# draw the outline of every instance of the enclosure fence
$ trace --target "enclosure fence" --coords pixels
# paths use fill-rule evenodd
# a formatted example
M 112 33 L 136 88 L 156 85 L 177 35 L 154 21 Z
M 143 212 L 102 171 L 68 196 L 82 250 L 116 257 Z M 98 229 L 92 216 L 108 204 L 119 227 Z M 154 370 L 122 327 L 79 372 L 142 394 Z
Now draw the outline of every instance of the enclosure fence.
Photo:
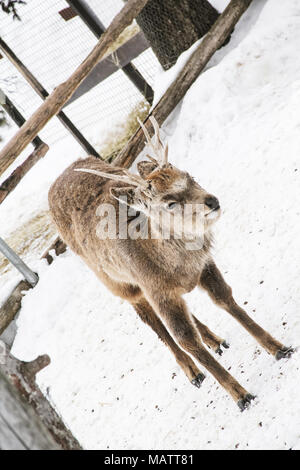
M 22 21 L 13 21 L 11 17 L 5 15 L 1 16 L 0 36 L 22 62 L 50 94 L 54 88 L 67 79 L 80 64 L 99 40 L 70 6 L 70 2 L 62 0 L 53 0 L 49 2 L 41 2 L 37 0 L 28 0 L 27 4 L 19 10 Z M 97 141 L 90 129 L 98 128 L 102 132 L 123 121 L 133 108 L 146 99 L 143 95 L 127 76 L 119 69 L 95 85 L 98 75 L 89 90 L 80 96 L 72 97 L 72 101 L 64 108 L 64 112 L 82 134 Z M 40 106 L 42 100 L 16 69 L 3 54 L 0 60 L 0 86 L 26 119 Z M 152 88 L 158 62 L 151 49 L 148 48 L 130 62 Z M 89 0 L 88 5 L 104 26 L 108 26 L 112 19 L 124 4 L 122 0 Z M 41 133 L 41 138 L 50 145 L 62 139 L 68 132 L 54 118 Z M 124 35 L 124 42 L 139 31 L 136 24 Z M 137 38 L 135 42 L 144 50 Z

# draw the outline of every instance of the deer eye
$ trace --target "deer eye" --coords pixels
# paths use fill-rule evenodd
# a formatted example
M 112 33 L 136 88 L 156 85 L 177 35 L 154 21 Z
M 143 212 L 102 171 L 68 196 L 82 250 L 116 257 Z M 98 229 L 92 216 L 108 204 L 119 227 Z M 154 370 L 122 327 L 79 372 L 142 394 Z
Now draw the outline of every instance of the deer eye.
M 169 210 L 173 210 L 178 204 L 179 203 L 172 201 L 174 202 L 169 202 L 167 206 L 167 207 Z

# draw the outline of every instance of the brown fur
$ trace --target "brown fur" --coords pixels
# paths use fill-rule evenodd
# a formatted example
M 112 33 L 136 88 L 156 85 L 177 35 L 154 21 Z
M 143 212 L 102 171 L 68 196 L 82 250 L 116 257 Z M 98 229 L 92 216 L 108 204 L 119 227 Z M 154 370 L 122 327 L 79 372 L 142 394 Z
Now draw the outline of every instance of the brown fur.
M 257 340 L 272 356 L 287 350 L 253 321 L 234 301 L 230 288 L 215 265 L 210 252 L 212 221 L 206 222 L 204 244 L 201 249 L 194 251 L 187 251 L 182 240 L 165 240 L 99 239 L 96 233 L 96 228 L 98 221 L 96 214 L 97 207 L 102 203 L 113 203 L 118 215 L 119 205 L 114 195 L 124 192 L 130 195 L 131 204 L 141 204 L 141 211 L 154 204 L 164 207 L 168 200 L 175 200 L 180 204 L 192 202 L 205 203 L 208 197 L 213 198 L 186 173 L 175 168 L 169 164 L 157 169 L 154 163 L 140 162 L 138 168 L 141 176 L 150 185 L 148 195 L 141 193 L 137 188 L 92 174 L 74 171 L 81 168 L 122 175 L 122 169 L 112 167 L 92 157 L 74 163 L 60 176 L 52 186 L 49 193 L 50 209 L 55 223 L 62 237 L 69 247 L 83 259 L 99 278 L 113 293 L 130 302 L 142 320 L 150 326 L 173 353 L 177 361 L 191 382 L 199 387 L 204 377 L 188 354 L 192 356 L 211 373 L 243 409 L 253 397 L 223 368 L 205 348 L 202 341 L 210 348 L 221 354 L 221 346 L 227 346 L 223 339 L 213 333 L 189 312 L 182 296 L 198 286 L 207 291 L 214 302 L 235 317 Z

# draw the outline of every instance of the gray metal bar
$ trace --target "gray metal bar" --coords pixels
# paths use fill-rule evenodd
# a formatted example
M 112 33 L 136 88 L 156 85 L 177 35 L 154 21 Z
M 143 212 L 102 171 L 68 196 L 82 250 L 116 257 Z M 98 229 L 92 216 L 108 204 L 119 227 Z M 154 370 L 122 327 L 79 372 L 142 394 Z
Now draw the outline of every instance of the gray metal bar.
M 21 259 L 6 243 L 0 236 L 0 250 L 2 253 L 16 268 L 33 287 L 36 285 L 39 279 L 37 274 L 32 271 Z

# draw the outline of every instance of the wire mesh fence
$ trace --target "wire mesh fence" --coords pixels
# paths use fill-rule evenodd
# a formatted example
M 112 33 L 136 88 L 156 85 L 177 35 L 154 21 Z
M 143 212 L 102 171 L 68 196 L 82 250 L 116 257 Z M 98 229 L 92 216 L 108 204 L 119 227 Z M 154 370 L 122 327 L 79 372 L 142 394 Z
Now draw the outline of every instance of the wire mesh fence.
M 137 21 L 151 45 L 162 66 L 166 70 L 173 66 L 181 53 L 191 47 L 194 42 L 207 33 L 212 25 L 218 17 L 218 11 L 206 0 L 182 0 L 179 2 L 172 0 L 149 0 L 146 5 L 137 17 Z
M 62 0 L 53 0 L 49 2 L 41 2 L 37 0 L 28 0 L 26 5 L 18 9 L 22 21 L 13 21 L 11 17 L 1 15 L 0 35 L 18 57 L 49 93 L 62 82 L 67 79 L 85 58 L 98 40 L 80 18 L 74 15 L 67 19 L 68 15 L 61 13 L 68 9 L 68 3 Z M 126 76 L 121 71 L 117 71 L 110 76 L 64 108 L 66 114 L 84 135 L 95 140 L 93 129 L 99 128 L 100 133 L 125 119 L 128 114 L 144 99 L 142 95 Z M 5 56 L 0 59 L 0 86 L 27 119 L 41 104 L 41 99 Z M 89 4 L 106 28 L 123 5 L 122 0 L 89 0 Z M 154 77 L 158 62 L 151 49 L 148 49 L 133 62 L 150 85 L 153 85 Z M 39 135 L 50 145 L 66 136 L 67 130 L 54 118 Z

